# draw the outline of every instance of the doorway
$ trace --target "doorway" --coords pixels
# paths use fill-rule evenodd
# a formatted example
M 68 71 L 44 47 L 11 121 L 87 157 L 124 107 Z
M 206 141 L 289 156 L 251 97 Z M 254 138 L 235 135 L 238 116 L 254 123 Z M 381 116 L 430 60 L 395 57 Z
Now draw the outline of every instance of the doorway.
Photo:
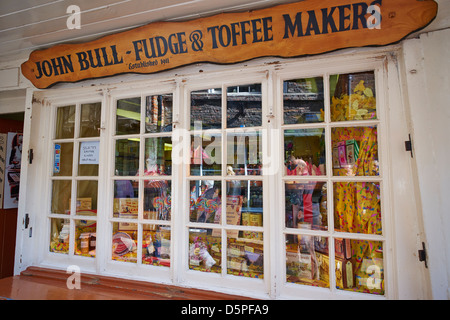
M 15 249 L 18 207 L 19 188 L 20 176 L 20 161 L 21 141 L 20 137 L 23 131 L 24 113 L 19 113 L 1 114 L 0 117 L 0 210 L 0 279 L 13 276 L 14 268 Z M 11 151 L 14 149 L 20 152 Z

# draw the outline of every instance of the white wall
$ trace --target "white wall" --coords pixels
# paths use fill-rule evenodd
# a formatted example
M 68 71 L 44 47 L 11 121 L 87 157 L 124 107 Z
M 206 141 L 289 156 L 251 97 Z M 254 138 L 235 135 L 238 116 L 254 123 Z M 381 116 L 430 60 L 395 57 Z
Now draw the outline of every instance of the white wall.
M 428 254 L 428 266 L 430 275 L 432 295 L 433 299 L 450 299 L 450 236 L 448 232 L 450 228 L 450 87 L 450 28 L 442 30 L 423 34 L 417 39 L 408 40 L 403 42 L 404 54 L 404 66 L 406 77 L 407 103 L 410 109 L 410 127 L 412 134 L 416 169 L 420 199 L 415 200 L 422 204 L 423 236 Z

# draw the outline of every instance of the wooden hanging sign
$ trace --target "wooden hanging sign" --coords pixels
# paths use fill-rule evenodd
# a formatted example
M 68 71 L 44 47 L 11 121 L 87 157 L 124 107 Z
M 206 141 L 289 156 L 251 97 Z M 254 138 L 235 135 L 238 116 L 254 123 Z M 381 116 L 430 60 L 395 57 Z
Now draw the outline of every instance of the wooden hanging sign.
M 388 45 L 399 41 L 411 33 L 423 28 L 433 20 L 437 13 L 437 2 L 430 0 L 369 0 L 324 0 L 320 1 L 306 0 L 300 2 L 276 6 L 271 8 L 239 13 L 227 13 L 185 22 L 157 22 L 81 44 L 66 44 L 32 52 L 28 61 L 22 64 L 22 73 L 38 88 L 46 88 L 58 82 L 72 82 L 127 73 L 153 73 L 195 63 L 205 62 L 221 64 L 229 64 L 266 56 L 291 57 L 319 54 L 344 48 Z

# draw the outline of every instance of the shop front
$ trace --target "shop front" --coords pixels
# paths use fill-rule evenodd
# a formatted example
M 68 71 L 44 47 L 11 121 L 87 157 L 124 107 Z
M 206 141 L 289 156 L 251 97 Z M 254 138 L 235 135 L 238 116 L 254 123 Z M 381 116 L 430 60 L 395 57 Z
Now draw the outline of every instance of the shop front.
M 25 169 L 25 204 L 22 213 L 32 215 L 30 227 L 20 229 L 17 270 L 32 265 L 64 270 L 75 265 L 85 273 L 204 289 L 265 299 L 371 299 L 426 298 L 427 280 L 423 272 L 423 262 L 403 258 L 402 252 L 417 252 L 417 237 L 406 233 L 405 228 L 420 221 L 410 195 L 415 193 L 413 175 L 409 168 L 412 154 L 403 147 L 409 133 L 407 112 L 403 102 L 402 73 L 398 66 L 403 46 L 393 43 L 430 22 L 428 17 L 417 26 L 380 47 L 345 49 L 379 44 L 377 40 L 353 40 L 362 32 L 378 32 L 375 11 L 366 16 L 370 3 L 348 3 L 314 8 L 297 2 L 294 9 L 283 6 L 230 17 L 195 20 L 181 27 L 152 25 L 104 40 L 71 47 L 57 47 L 33 53 L 21 70 L 39 90 L 34 91 L 27 110 L 31 125 L 25 133 L 34 155 Z M 375 3 L 383 14 L 391 9 Z M 349 44 L 340 44 L 332 38 L 348 40 Z M 328 32 L 329 42 L 318 39 Z M 320 42 L 323 46 L 321 55 L 316 49 Z M 281 46 L 286 54 L 275 53 Z M 303 41 L 310 45 L 297 49 Z

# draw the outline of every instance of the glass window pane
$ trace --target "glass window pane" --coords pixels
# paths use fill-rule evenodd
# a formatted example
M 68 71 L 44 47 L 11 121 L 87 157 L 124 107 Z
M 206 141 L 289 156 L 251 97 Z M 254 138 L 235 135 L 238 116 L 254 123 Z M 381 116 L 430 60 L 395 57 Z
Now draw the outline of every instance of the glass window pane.
M 101 108 L 101 104 L 99 101 L 98 103 L 82 104 L 81 107 L 80 135 L 80 137 L 100 137 Z
M 336 287 L 339 289 L 357 292 L 384 295 L 384 272 L 383 249 L 383 243 L 379 241 L 353 240 L 347 239 L 335 239 L 335 247 Z
M 80 143 L 79 151 L 78 170 L 78 176 L 98 176 L 99 167 L 100 145 L 100 141 L 85 141 Z
M 221 231 L 214 229 L 197 229 L 191 228 L 189 231 L 189 269 L 206 272 L 221 273 L 221 253 L 222 249 L 221 238 Z
M 89 257 L 96 257 L 96 221 L 84 220 L 75 220 L 75 233 L 76 231 L 75 240 L 75 255 L 79 255 Z
M 263 190 L 262 181 L 251 181 L 247 180 L 239 181 L 226 181 L 227 189 L 227 224 L 235 225 L 258 226 L 263 226 Z
M 56 214 L 70 214 L 70 210 L 71 204 L 70 205 L 72 181 L 68 180 L 54 180 L 52 184 L 52 196 L 51 213 Z
M 72 141 L 69 143 L 58 143 L 54 145 L 54 157 L 53 176 L 71 176 L 73 167 L 73 149 L 74 145 Z
M 144 175 L 171 175 L 172 163 L 172 141 L 171 137 L 161 137 L 159 138 L 149 138 L 145 139 L 145 156 L 146 166 L 145 170 Z
M 85 180 L 81 180 L 77 182 L 77 194 L 76 207 L 77 215 L 86 215 L 93 216 L 97 215 L 98 186 L 98 181 L 90 180 L 92 181 Z
M 122 99 L 117 101 L 116 122 L 116 135 L 131 134 L 136 134 L 140 133 L 140 123 L 141 115 L 140 117 L 141 103 L 141 98 L 139 97 L 134 98 Z
M 221 133 L 209 133 L 211 134 L 195 135 L 191 135 L 191 155 L 190 174 L 196 176 L 204 176 L 221 175 L 222 171 L 221 165 L 222 161 L 222 152 Z
M 116 141 L 115 160 L 115 176 L 136 176 L 139 172 L 139 165 L 140 143 L 140 139 L 124 139 Z
M 287 228 L 295 228 L 323 230 L 328 230 L 327 207 L 327 191 L 326 182 L 311 181 L 306 182 L 285 181 L 285 219 Z
M 315 129 L 306 129 L 286 130 L 284 133 L 285 168 L 285 175 L 325 175 L 326 173 L 325 162 L 325 129 L 321 128 Z
M 138 233 L 137 224 L 121 222 L 113 222 L 112 239 L 112 260 L 128 262 L 137 263 L 137 235 Z
M 147 133 L 166 132 L 172 131 L 172 119 L 173 109 L 172 111 L 173 95 L 171 94 L 166 94 L 164 95 L 155 95 L 146 97 L 146 108 L 145 127 Z
M 330 76 L 330 98 L 331 120 L 336 121 L 368 120 L 377 118 L 376 107 L 375 77 L 373 72 L 360 72 L 362 73 L 357 73 L 334 75 Z
M 262 279 L 264 276 L 264 261 L 263 238 L 262 233 L 258 232 L 253 239 L 244 236 L 242 231 L 234 231 L 229 230 L 227 233 L 227 273 L 234 275 Z
M 52 252 L 68 254 L 69 252 L 70 228 L 70 219 L 65 219 L 54 218 L 50 219 L 51 228 L 50 237 L 50 251 Z
M 143 215 L 144 219 L 161 220 L 171 220 L 171 181 L 163 180 L 144 180 L 144 211 Z
M 63 139 L 74 138 L 75 114 L 75 105 L 68 106 L 62 107 L 57 108 L 56 128 L 55 135 L 55 139 Z
M 116 217 L 131 219 L 138 219 L 138 193 L 139 195 L 138 186 L 138 180 L 114 180 L 114 189 L 113 212 L 113 216 Z
M 260 130 L 255 132 L 231 133 L 227 133 L 227 175 L 261 175 L 262 171 L 262 138 Z
M 286 235 L 286 281 L 289 282 L 298 284 L 322 287 L 329 287 L 329 261 L 328 238 L 316 236 L 292 235 Z
M 332 142 L 332 149 L 333 175 L 338 176 L 379 176 L 378 146 L 377 135 L 377 126 L 373 127 L 350 127 L 332 128 L 331 134 Z
M 323 78 L 320 77 L 313 78 L 297 79 L 284 81 L 283 86 L 283 98 L 284 120 L 284 124 L 312 123 L 324 121 L 324 105 L 323 82 Z
M 334 202 L 334 220 L 335 230 L 345 232 L 382 235 L 380 188 L 380 184 L 375 182 L 336 182 L 333 184 Z
M 227 88 L 227 128 L 262 126 L 262 109 L 261 88 L 261 84 L 251 84 L 249 85 L 244 85 Z
M 221 128 L 222 120 L 222 93 L 220 88 L 215 88 L 204 90 L 191 92 L 191 130 L 195 127 L 199 128 L 208 129 Z
M 142 262 L 143 264 L 167 267 L 170 267 L 170 259 L 171 255 L 170 253 L 171 231 L 170 227 L 168 226 L 145 224 L 143 226 L 142 249 Z
M 205 180 L 190 181 L 190 221 L 194 222 L 212 223 L 221 224 L 221 181 Z

